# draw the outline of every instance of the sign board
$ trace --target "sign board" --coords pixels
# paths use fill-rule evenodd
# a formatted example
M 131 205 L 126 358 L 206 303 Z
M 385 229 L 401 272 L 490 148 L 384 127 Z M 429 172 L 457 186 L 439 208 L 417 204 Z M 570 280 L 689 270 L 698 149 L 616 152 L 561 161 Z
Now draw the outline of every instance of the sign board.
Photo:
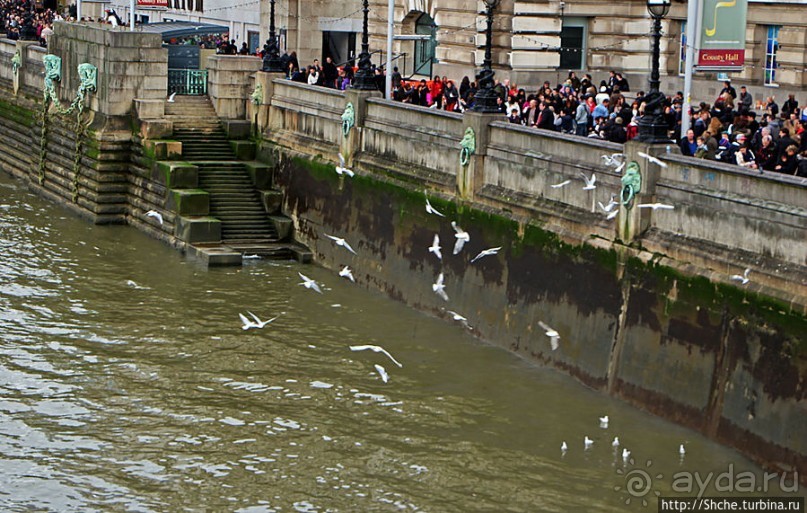
M 743 69 L 745 53 L 746 33 L 747 0 L 700 0 L 698 37 L 696 43 L 697 59 L 695 68 L 699 71 L 739 71 Z
M 137 0 L 137 7 L 161 7 L 168 8 L 168 0 Z

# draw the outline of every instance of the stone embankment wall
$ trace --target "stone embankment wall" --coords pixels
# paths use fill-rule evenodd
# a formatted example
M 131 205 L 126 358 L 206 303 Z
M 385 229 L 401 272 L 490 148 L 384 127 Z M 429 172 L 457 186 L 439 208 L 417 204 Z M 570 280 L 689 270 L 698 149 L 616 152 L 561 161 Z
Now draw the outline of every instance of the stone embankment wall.
M 807 185 L 790 177 L 751 173 L 736 167 L 688 159 L 658 147 L 629 144 L 624 146 L 516 127 L 469 112 L 461 116 L 399 105 L 355 91 L 337 92 L 274 80 L 262 104 L 253 108 L 255 118 L 265 120 L 263 156 L 276 165 L 276 183 L 284 189 L 286 213 L 294 218 L 297 237 L 314 251 L 317 262 L 335 270 L 349 263 L 360 285 L 381 291 L 413 307 L 449 319 L 448 309 L 463 313 L 478 336 L 531 359 L 558 368 L 585 383 L 735 447 L 766 465 L 807 474 L 807 412 L 804 408 L 807 375 Z M 622 194 L 622 174 L 604 165 L 601 156 L 622 152 L 641 169 L 642 183 L 635 203 L 673 203 L 674 211 L 620 207 L 617 219 L 608 221 L 595 203 Z M 460 255 L 450 255 L 454 240 L 451 219 L 471 233 L 471 240 Z M 466 165 L 460 163 L 460 142 L 469 127 L 474 129 L 477 144 Z M 537 321 L 556 327 L 562 337 L 559 350 L 553 352 Z M 357 174 L 354 178 L 339 177 L 333 170 L 340 151 Z M 324 232 L 346 238 L 359 253 L 355 257 L 333 245 Z M 430 287 L 440 272 L 445 274 L 448 304 L 435 295 Z M 435 233 L 440 235 L 444 258 L 442 263 L 427 251 Z M 470 258 L 482 249 L 501 246 L 500 253 L 470 264 Z M 751 267 L 751 281 L 743 286 L 729 277 Z M 597 176 L 597 190 L 584 191 L 581 174 Z M 426 214 L 424 188 L 432 204 L 447 217 Z M 638 155 L 639 151 L 657 155 L 668 167 L 661 167 Z M 353 125 L 344 127 L 346 104 L 353 104 Z M 550 187 L 571 179 L 566 187 Z

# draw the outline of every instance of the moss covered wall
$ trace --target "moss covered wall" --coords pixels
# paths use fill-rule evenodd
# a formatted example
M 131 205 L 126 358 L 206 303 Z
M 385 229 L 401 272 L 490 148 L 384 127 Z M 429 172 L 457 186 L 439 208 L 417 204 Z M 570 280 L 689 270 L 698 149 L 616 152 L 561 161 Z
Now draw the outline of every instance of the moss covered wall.
M 534 220 L 520 219 L 510 213 L 429 193 L 430 203 L 446 215 L 445 219 L 425 213 L 425 195 L 418 186 L 382 174 L 341 179 L 330 164 L 311 160 L 285 149 L 278 152 L 275 183 L 285 191 L 285 211 L 295 219 L 298 239 L 314 251 L 316 262 L 334 270 L 350 264 L 359 285 L 382 292 L 419 310 L 449 319 L 448 309 L 465 315 L 477 336 L 531 359 L 558 368 L 592 387 L 603 390 L 668 419 L 692 427 L 772 467 L 794 467 L 807 475 L 807 412 L 803 409 L 807 369 L 807 318 L 762 295 L 741 288 L 713 283 L 705 278 L 635 257 L 638 251 L 597 239 L 581 245 L 569 244 Z M 471 240 L 457 257 L 450 253 L 455 240 L 450 221 L 454 220 L 471 234 Z M 553 352 L 537 321 L 544 321 L 561 333 L 560 349 Z M 354 257 L 323 236 L 327 233 L 346 238 L 359 254 Z M 444 272 L 448 304 L 433 293 L 431 286 L 440 272 Z M 444 258 L 442 263 L 427 251 L 435 233 L 440 235 Z M 500 254 L 469 263 L 480 250 L 501 245 Z

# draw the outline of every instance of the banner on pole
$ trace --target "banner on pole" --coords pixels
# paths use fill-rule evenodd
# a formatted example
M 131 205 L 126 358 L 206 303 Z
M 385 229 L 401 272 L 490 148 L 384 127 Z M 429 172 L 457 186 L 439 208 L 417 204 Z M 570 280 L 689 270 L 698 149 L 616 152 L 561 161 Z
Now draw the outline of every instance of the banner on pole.
M 741 71 L 744 65 L 746 34 L 747 0 L 701 0 L 700 4 L 698 37 L 696 42 L 697 60 L 696 69 L 700 71 Z
M 161 7 L 168 8 L 168 0 L 137 0 L 137 7 Z

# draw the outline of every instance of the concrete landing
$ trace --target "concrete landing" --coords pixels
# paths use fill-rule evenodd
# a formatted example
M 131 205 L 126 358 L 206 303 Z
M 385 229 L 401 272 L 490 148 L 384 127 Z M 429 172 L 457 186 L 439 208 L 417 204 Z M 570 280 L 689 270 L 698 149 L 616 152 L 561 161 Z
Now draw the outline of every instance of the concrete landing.
M 285 242 L 281 243 L 251 244 L 232 244 L 188 245 L 188 255 L 198 260 L 209 267 L 232 266 L 242 266 L 245 260 L 258 260 L 262 259 L 273 260 L 282 260 L 293 259 L 301 263 L 310 263 L 313 258 L 312 252 L 303 245 L 292 242 Z

